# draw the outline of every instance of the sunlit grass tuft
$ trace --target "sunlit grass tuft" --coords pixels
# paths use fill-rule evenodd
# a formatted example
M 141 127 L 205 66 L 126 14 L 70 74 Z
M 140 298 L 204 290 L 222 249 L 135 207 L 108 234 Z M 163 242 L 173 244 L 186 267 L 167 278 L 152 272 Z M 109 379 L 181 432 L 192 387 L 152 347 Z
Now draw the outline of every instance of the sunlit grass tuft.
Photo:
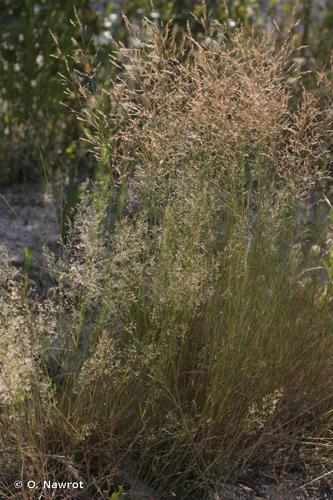
M 46 258 L 56 284 L 55 292 L 41 305 L 28 300 L 23 285 L 8 286 L 6 267 L 1 302 L 1 346 L 11 355 L 4 357 L 1 370 L 3 409 L 4 447 L 15 446 L 23 476 L 83 477 L 91 495 L 98 495 L 102 489 L 116 490 L 125 478 L 128 456 L 136 462 L 139 477 L 158 491 L 176 490 L 181 498 L 219 489 L 220 481 L 239 476 L 250 465 L 269 460 L 279 451 L 293 449 L 283 465 L 303 466 L 307 448 L 305 436 L 324 438 L 331 422 L 332 368 L 332 342 L 331 287 L 323 288 L 314 271 L 307 271 L 307 262 L 300 248 L 303 233 L 297 222 L 297 207 L 312 187 L 320 185 L 325 175 L 325 124 L 313 96 L 305 90 L 296 108 L 290 109 L 291 90 L 288 85 L 289 47 L 275 45 L 267 39 L 254 39 L 241 32 L 210 50 L 187 37 L 182 51 L 163 33 L 153 30 L 150 40 L 133 49 L 120 48 L 114 57 L 123 74 L 107 91 L 94 94 L 73 75 L 86 106 L 80 116 L 85 124 L 89 143 L 101 167 L 97 184 L 84 195 L 61 259 Z M 17 372 L 14 361 L 19 356 L 27 360 Z

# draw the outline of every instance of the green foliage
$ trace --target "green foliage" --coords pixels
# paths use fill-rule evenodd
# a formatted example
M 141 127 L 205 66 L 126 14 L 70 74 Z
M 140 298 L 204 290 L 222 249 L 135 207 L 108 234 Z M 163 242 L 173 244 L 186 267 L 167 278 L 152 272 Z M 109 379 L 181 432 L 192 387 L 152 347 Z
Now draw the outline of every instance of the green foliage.
M 86 0 L 74 0 L 63 3 L 56 0 L 48 2 L 27 0 L 23 2 L 3 1 L 1 7 L 0 26 L 1 30 L 0 41 L 0 95 L 1 117 L 0 131 L 2 144 L 1 148 L 3 176 L 2 182 L 12 178 L 33 179 L 40 176 L 41 170 L 39 151 L 42 147 L 52 168 L 64 162 L 67 154 L 66 149 L 78 136 L 77 127 L 68 112 L 61 104 L 64 99 L 63 89 L 57 73 L 64 69 L 53 56 L 55 52 L 55 45 L 50 32 L 57 36 L 59 43 L 66 52 L 71 51 L 73 47 L 73 38 L 76 34 L 76 28 L 69 22 L 74 16 L 74 7 L 84 21 L 89 23 L 91 31 L 96 25 L 96 17 Z
M 24 264 L 23 269 L 25 274 L 28 275 L 31 268 L 32 262 L 32 254 L 31 250 L 27 247 L 26 246 L 23 248 L 24 260 Z
M 124 489 L 121 485 L 116 493 L 115 491 L 112 495 L 111 494 L 110 500 L 121 500 L 123 497 L 124 493 Z

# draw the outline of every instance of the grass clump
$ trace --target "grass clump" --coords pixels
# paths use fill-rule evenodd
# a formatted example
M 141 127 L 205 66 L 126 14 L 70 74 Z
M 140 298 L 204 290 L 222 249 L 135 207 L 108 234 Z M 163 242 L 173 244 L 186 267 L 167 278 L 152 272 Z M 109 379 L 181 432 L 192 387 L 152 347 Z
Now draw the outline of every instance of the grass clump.
M 78 88 L 89 104 L 81 112 L 91 147 L 103 168 L 95 188 L 85 193 L 61 259 L 47 258 L 56 283 L 53 294 L 38 307 L 17 284 L 14 291 L 22 299 L 9 302 L 8 284 L 4 286 L 1 330 L 10 353 L 16 346 L 15 330 L 23 315 L 26 327 L 21 333 L 25 385 L 7 374 L 8 358 L 1 369 L 4 392 L 1 417 L 4 434 L 3 446 L 19 463 L 23 476 L 83 478 L 89 495 L 106 495 L 127 481 L 129 456 L 137 464 L 137 476 L 160 492 L 176 491 L 180 498 L 200 496 L 219 489 L 222 481 L 239 476 L 250 466 L 279 456 L 274 467 L 301 466 L 308 462 L 312 444 L 319 438 L 328 443 L 332 386 L 332 327 L 330 286 L 325 290 L 301 249 L 305 234 L 297 222 L 297 208 L 312 187 L 320 184 L 325 176 L 325 123 L 313 96 L 304 89 L 297 107 L 290 107 L 292 91 L 288 84 L 289 50 L 287 44 L 278 47 L 267 38 L 256 39 L 239 31 L 230 39 L 220 38 L 220 43 L 198 44 L 189 34 L 180 50 L 166 33 L 152 29 L 150 41 L 138 41 L 133 49 L 119 48 L 113 59 L 123 72 L 99 101 L 83 84 Z

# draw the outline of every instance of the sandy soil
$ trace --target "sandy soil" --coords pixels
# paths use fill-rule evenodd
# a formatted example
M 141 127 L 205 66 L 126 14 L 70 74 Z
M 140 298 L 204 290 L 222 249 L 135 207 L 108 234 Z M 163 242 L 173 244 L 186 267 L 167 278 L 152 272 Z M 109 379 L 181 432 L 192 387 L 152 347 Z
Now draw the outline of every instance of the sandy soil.
M 40 252 L 43 245 L 47 245 L 51 248 L 55 247 L 57 243 L 57 221 L 55 205 L 51 194 L 43 191 L 41 187 L 32 184 L 28 185 L 15 185 L 0 191 L 0 244 L 6 246 L 12 263 L 20 268 L 24 262 L 24 247 L 27 247 L 32 253 L 32 266 L 39 266 L 41 256 Z

